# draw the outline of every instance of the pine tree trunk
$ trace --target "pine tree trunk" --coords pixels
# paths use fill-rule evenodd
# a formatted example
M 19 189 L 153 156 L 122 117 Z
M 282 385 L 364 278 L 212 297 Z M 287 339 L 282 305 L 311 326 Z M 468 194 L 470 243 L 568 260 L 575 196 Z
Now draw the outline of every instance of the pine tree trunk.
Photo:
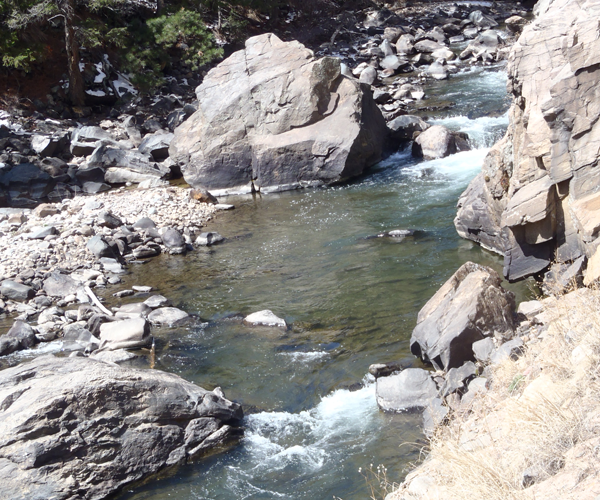
M 69 74 L 69 94 L 72 105 L 77 106 L 83 106 L 85 103 L 85 96 L 83 78 L 79 66 L 80 61 L 78 48 L 75 36 L 75 32 L 73 24 L 74 12 L 74 0 L 67 0 L 64 12 L 65 28 L 65 40 Z

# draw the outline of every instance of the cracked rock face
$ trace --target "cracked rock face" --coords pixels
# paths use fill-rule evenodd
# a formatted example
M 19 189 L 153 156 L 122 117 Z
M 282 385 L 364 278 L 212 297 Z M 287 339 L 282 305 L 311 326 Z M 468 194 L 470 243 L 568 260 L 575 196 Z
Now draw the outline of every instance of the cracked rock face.
M 340 60 L 330 57 L 316 59 L 311 51 L 298 42 L 284 42 L 271 33 L 247 39 L 245 49 L 237 52 L 210 71 L 196 91 L 200 108 L 185 122 L 177 128 L 169 149 L 170 156 L 182 166 L 182 173 L 189 184 L 215 191 L 249 191 L 253 187 L 262 191 L 292 189 L 302 186 L 335 183 L 356 176 L 381 159 L 383 144 L 386 137 L 386 124 L 374 101 L 369 88 L 341 75 Z
M 242 412 L 240 406 L 225 399 L 220 390 L 209 392 L 176 376 L 155 370 L 135 370 L 87 358 L 58 358 L 47 356 L 0 372 L 0 475 L 2 497 L 15 500 L 70 499 L 103 499 L 130 484 L 144 479 L 172 466 L 184 463 L 217 446 L 223 445 L 238 433 Z
M 492 269 L 468 261 L 444 284 L 419 312 L 416 325 L 410 340 L 412 353 L 426 362 L 430 362 L 438 371 L 461 367 L 465 362 L 475 360 L 472 347 L 474 343 L 487 337 L 494 336 L 501 339 L 511 338 L 514 331 L 515 298 L 513 293 L 501 287 L 501 277 Z
M 600 33 L 598 29 L 600 2 L 596 0 L 556 0 L 537 4 L 538 18 L 526 28 L 512 50 L 509 61 L 509 89 L 513 95 L 509 127 L 506 137 L 492 149 L 480 174 L 461 197 L 455 224 L 460 235 L 505 255 L 505 275 L 511 282 L 545 270 L 553 259 L 562 263 L 571 262 L 583 255 L 591 256 L 598 245 L 600 229 L 600 105 L 600 89 L 597 84 L 600 77 Z

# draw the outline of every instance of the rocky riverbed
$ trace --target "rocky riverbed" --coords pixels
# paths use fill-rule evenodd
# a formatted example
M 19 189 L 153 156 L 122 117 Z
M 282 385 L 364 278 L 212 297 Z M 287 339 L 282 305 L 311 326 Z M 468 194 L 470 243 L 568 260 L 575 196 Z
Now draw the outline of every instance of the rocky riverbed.
M 171 306 L 168 298 L 154 293 L 142 283 L 124 290 L 118 286 L 127 267 L 149 262 L 160 253 L 184 260 L 186 252 L 222 241 L 222 236 L 202 230 L 216 211 L 234 208 L 220 203 L 203 187 L 267 192 L 343 181 L 359 174 L 382 157 L 414 141 L 413 155 L 427 159 L 440 158 L 471 148 L 467 134 L 429 123 L 426 116 L 452 104 L 429 100 L 427 82 L 443 80 L 474 66 L 501 62 L 524 23 L 525 10 L 502 2 L 489 6 L 435 4 L 430 10 L 405 10 L 405 18 L 386 10 L 372 10 L 344 21 L 329 42 L 315 48 L 315 54 L 296 42 L 285 42 L 270 34 L 251 38 L 244 49 L 211 71 L 197 91 L 197 101 L 177 95 L 161 95 L 137 109 L 131 104 L 106 116 L 57 117 L 1 115 L 0 132 L 2 151 L 0 162 L 1 203 L 10 206 L 0 210 L 0 312 L 16 321 L 0 341 L 1 355 L 60 339 L 70 359 L 41 358 L 3 371 L 5 424 L 36 404 L 39 418 L 58 407 L 60 415 L 47 424 L 57 439 L 36 441 L 48 428 L 33 429 L 30 438 L 3 446 L 7 475 L 31 481 L 37 494 L 68 498 L 77 490 L 97 499 L 172 466 L 181 464 L 237 435 L 241 414 L 236 404 L 227 401 L 219 389 L 210 393 L 193 386 L 183 398 L 190 404 L 183 419 L 166 413 L 172 399 L 142 405 L 149 415 L 138 416 L 141 408 L 102 396 L 107 392 L 151 394 L 185 382 L 160 374 L 147 382 L 142 372 L 117 369 L 114 364 L 131 359 L 131 349 L 146 349 L 153 354 L 152 327 L 192 321 L 187 312 Z M 416 407 L 429 407 L 433 399 L 439 412 L 429 415 L 428 432 L 443 420 L 448 407 L 433 393 L 457 399 L 479 371 L 464 352 L 437 352 L 439 341 L 415 336 L 414 352 L 441 370 L 433 375 L 415 368 L 378 380 L 379 404 L 384 410 L 397 411 L 416 406 L 397 402 L 397 378 L 416 380 L 427 389 Z M 477 266 L 459 272 L 451 287 L 476 291 L 478 278 L 484 294 L 493 289 L 500 311 L 488 325 L 487 298 L 475 302 L 464 292 L 465 305 L 476 304 L 478 318 L 465 317 L 462 325 L 436 323 L 437 334 L 454 347 L 454 338 L 483 341 L 495 338 L 484 360 L 514 353 L 501 345 L 519 332 L 517 325 L 493 322 L 515 313 L 514 298 L 499 289 L 497 273 Z M 70 378 L 75 371 L 99 381 L 97 392 L 110 405 L 70 404 L 85 387 L 75 383 L 54 395 L 45 388 L 60 385 L 53 373 Z M 107 310 L 97 298 L 108 293 L 121 297 L 142 293 L 145 300 Z M 218 83 L 245 65 L 249 81 L 223 94 Z M 74 483 L 58 489 L 38 477 L 73 470 Z M 455 304 L 439 316 L 458 317 L 469 309 L 454 298 L 435 296 L 433 301 Z M 286 321 L 262 310 L 257 324 L 286 329 Z M 95 473 L 89 465 L 106 459 L 118 480 Z M 140 440 L 142 433 L 148 446 L 135 456 L 130 456 L 131 440 Z M 168 184 L 181 175 L 199 190 Z M 16 460 L 28 446 L 37 450 L 29 462 Z M 228 114 L 210 108 L 231 96 Z M 342 141 L 332 132 L 349 124 L 351 132 Z M 300 108 L 289 106 L 307 91 L 309 97 Z M 163 441 L 159 456 L 151 459 L 147 451 Z M 266 113 L 241 112 L 253 103 Z M 56 455 L 68 457 L 68 464 L 57 465 Z M 130 381 L 141 379 L 148 383 L 142 389 Z M 84 444 L 69 440 L 76 430 Z M 215 174 L 218 165 L 226 165 L 229 170 Z M 89 460 L 78 461 L 85 448 Z M 268 68 L 268 61 L 277 61 L 276 68 Z M 211 129 L 215 137 L 200 132 Z

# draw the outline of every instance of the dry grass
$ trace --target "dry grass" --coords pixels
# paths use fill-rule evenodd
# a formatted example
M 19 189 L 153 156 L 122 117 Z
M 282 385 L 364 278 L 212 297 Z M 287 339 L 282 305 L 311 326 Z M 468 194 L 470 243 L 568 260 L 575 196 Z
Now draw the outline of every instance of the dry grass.
M 431 441 L 429 456 L 419 468 L 408 476 L 406 481 L 398 491 L 389 496 L 389 500 L 478 498 L 493 500 L 535 500 L 555 498 L 594 498 L 600 493 L 600 471 L 581 461 L 590 461 L 583 445 L 600 437 L 600 339 L 600 291 L 596 289 L 580 289 L 544 300 L 543 325 L 531 326 L 523 356 L 494 367 L 489 392 L 475 398 L 468 408 L 460 407 L 448 426 L 438 429 Z M 593 483 L 599 486 L 587 496 L 576 489 Z M 574 452 L 576 446 L 583 450 Z

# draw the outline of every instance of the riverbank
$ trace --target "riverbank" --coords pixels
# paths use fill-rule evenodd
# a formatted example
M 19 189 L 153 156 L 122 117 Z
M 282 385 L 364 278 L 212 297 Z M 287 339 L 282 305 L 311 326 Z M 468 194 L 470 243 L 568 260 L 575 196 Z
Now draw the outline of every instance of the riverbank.
M 439 428 L 431 439 L 425 461 L 409 474 L 399 489 L 387 496 L 386 500 L 457 499 L 473 496 L 489 499 L 595 499 L 600 493 L 598 470 L 594 467 L 598 442 L 598 411 L 600 407 L 597 374 L 600 364 L 598 334 L 600 294 L 596 288 L 581 288 L 537 301 L 521 304 L 531 326 L 521 335 L 523 347 L 518 356 L 491 367 L 486 385 L 466 401 L 452 409 L 448 424 Z
M 482 361 L 483 345 L 473 344 L 472 353 L 483 365 L 485 380 L 470 388 L 459 402 L 446 399 L 447 419 L 433 434 L 426 458 L 387 500 L 450 499 L 474 496 L 495 499 L 597 499 L 600 489 L 595 463 L 598 443 L 598 314 L 598 264 L 600 257 L 597 234 L 597 149 L 588 147 L 598 130 L 597 112 L 589 113 L 586 102 L 596 102 L 596 93 L 587 81 L 598 76 L 598 32 L 590 28 L 590 13 L 600 9 L 597 1 L 583 3 L 560 0 L 537 3 L 535 20 L 525 30 L 509 56 L 509 89 L 513 95 L 507 136 L 493 147 L 481 171 L 460 198 L 456 225 L 458 233 L 504 255 L 504 276 L 511 281 L 534 275 L 541 283 L 546 298 L 520 304 L 517 344 L 500 364 Z

